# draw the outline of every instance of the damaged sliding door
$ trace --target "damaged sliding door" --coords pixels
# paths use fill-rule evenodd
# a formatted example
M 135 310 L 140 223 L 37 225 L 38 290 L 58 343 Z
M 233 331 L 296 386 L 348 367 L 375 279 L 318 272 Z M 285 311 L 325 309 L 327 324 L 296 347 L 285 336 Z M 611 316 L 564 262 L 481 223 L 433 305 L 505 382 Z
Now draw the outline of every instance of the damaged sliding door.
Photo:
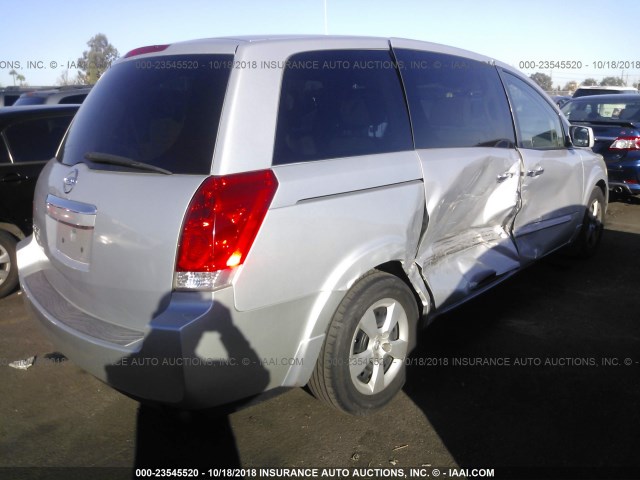
M 518 251 L 509 233 L 518 202 L 518 188 L 520 173 L 520 160 L 515 149 L 502 149 L 472 148 L 471 149 L 427 150 L 418 151 L 425 177 L 426 208 L 429 218 L 428 225 L 419 245 L 416 260 L 431 291 L 436 307 L 440 308 L 458 302 L 520 266 Z
M 410 110 L 415 144 L 423 172 L 426 203 L 425 207 L 428 220 L 418 247 L 415 261 L 430 289 L 436 308 L 452 305 L 477 292 L 520 266 L 518 252 L 511 236 L 511 228 L 519 203 L 519 191 L 522 166 L 521 159 L 515 147 L 514 127 L 505 91 L 495 66 L 484 62 L 456 56 L 443 47 L 441 52 L 428 52 L 412 49 L 411 41 L 393 39 L 392 45 L 399 64 Z

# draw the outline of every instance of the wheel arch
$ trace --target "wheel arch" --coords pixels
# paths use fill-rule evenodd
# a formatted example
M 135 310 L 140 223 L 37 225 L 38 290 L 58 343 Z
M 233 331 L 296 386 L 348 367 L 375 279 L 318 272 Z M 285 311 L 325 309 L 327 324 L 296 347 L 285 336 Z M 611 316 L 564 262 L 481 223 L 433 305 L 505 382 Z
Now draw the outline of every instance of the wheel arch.
M 0 222 L 0 231 L 6 232 L 10 234 L 18 240 L 23 240 L 26 236 L 19 227 L 13 224 L 4 222 Z
M 338 281 L 334 283 L 335 290 L 319 295 L 309 321 L 310 327 L 300 340 L 296 355 L 297 358 L 305 358 L 304 364 L 291 366 L 283 384 L 285 386 L 303 386 L 309 381 L 330 325 L 332 318 L 351 288 L 360 280 L 376 271 L 387 273 L 396 277 L 406 284 L 413 296 L 418 313 L 416 321 L 418 330 L 426 324 L 423 320 L 430 310 L 432 298 L 422 278 L 413 264 L 408 273 L 404 267 L 406 262 L 398 257 L 377 263 L 364 261 L 368 256 L 362 255 L 362 262 L 354 262 L 348 270 L 342 271 Z M 419 283 L 417 288 L 414 282 Z
M 596 186 L 600 188 L 602 190 L 603 196 L 604 194 L 606 204 L 608 205 L 609 199 L 609 192 L 608 188 L 607 183 L 605 180 L 601 179 L 596 183 Z

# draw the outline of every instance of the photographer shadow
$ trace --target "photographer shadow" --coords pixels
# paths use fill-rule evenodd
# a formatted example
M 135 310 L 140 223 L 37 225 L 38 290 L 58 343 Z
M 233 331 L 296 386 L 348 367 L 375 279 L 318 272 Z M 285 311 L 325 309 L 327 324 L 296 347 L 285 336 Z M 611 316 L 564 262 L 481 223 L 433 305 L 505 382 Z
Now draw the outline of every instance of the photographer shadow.
M 251 400 L 253 392 L 265 390 L 269 382 L 269 373 L 262 365 L 259 357 L 242 333 L 234 324 L 229 310 L 219 303 L 213 303 L 208 312 L 197 321 L 177 327 L 169 321 L 170 309 L 154 316 L 152 332 L 146 337 L 140 350 L 107 368 L 108 382 L 141 402 L 138 409 L 135 457 L 135 468 L 196 468 L 203 472 L 210 468 L 229 468 L 241 466 L 229 414 Z M 197 353 L 207 350 L 202 345 L 218 341 L 227 353 L 225 358 L 203 358 Z M 215 398 L 215 403 L 225 407 L 212 407 L 200 402 L 200 398 Z M 230 403 L 234 398 L 247 398 L 247 401 Z M 165 298 L 158 310 L 170 304 Z M 160 403 L 147 402 L 146 398 L 152 398 Z

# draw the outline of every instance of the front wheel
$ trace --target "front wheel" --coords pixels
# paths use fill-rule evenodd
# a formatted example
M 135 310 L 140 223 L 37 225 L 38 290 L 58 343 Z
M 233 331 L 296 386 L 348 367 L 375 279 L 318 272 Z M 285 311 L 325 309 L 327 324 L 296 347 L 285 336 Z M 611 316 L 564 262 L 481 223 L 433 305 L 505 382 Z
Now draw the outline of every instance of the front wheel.
M 390 274 L 378 271 L 373 271 L 361 279 L 350 289 L 335 313 L 329 327 L 325 341 L 308 386 L 316 397 L 345 412 L 358 415 L 365 415 L 386 405 L 402 387 L 405 380 L 406 358 L 415 343 L 418 308 L 412 292 L 402 280 Z
M 604 228 L 604 218 L 606 205 L 604 195 L 602 191 L 599 187 L 595 187 L 591 194 L 584 216 L 581 230 L 577 238 L 571 246 L 570 253 L 574 256 L 582 258 L 587 258 L 593 256 L 596 252 L 600 243 Z

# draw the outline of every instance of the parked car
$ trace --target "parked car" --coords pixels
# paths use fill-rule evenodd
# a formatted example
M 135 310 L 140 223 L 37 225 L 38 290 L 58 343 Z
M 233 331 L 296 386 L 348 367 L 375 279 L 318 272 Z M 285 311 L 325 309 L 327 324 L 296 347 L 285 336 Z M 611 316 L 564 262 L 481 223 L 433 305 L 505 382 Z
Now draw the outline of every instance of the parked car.
M 15 106 L 38 105 L 73 104 L 81 104 L 91 90 L 90 86 L 71 86 L 67 87 L 63 87 L 46 90 L 35 90 L 23 93 L 14 103 Z
M 32 233 L 32 211 L 34 191 L 38 175 L 48 160 L 54 157 L 57 148 L 78 106 L 10 107 L 0 108 L 0 195 L 0 299 L 16 289 L 18 282 L 18 274 L 16 260 L 16 243 Z
M 602 155 L 607 165 L 609 188 L 616 193 L 627 195 L 640 195 L 640 95 L 633 94 L 623 95 L 600 95 L 592 97 L 584 97 L 572 100 L 563 107 L 562 111 L 573 125 L 589 126 L 593 130 L 595 137 L 593 151 Z
M 568 245 L 579 256 L 593 255 L 599 243 L 608 192 L 603 158 L 590 150 L 594 137 L 589 127 L 571 127 L 547 95 L 518 71 L 481 55 L 441 45 L 403 39 L 305 36 L 222 38 L 134 49 L 109 69 L 81 107 L 55 159 L 47 164 L 37 185 L 34 203 L 34 235 L 22 242 L 18 256 L 21 284 L 31 311 L 60 351 L 102 380 L 137 399 L 185 408 L 202 408 L 240 400 L 280 388 L 308 385 L 317 397 L 344 411 L 363 415 L 388 403 L 404 383 L 407 356 L 416 343 L 416 330 L 439 314 L 485 291 L 541 257 Z
M 632 87 L 612 86 L 580 86 L 573 94 L 572 98 L 577 98 L 585 96 L 599 95 L 608 94 L 636 94 L 636 95 L 640 93 L 637 89 Z
M 558 107 L 562 107 L 566 102 L 572 98 L 573 97 L 562 95 L 555 95 L 551 97 Z

